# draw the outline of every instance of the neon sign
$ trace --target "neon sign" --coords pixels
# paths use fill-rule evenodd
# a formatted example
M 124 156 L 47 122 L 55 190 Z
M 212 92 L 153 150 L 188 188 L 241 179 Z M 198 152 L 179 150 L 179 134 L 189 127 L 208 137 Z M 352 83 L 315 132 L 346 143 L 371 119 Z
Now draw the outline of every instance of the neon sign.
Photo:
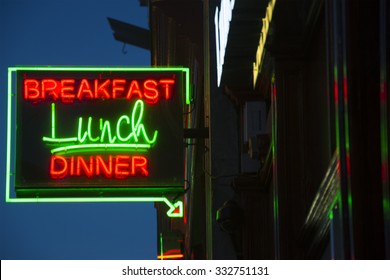
M 50 201 L 54 198 L 64 201 L 81 198 L 82 201 L 138 201 L 164 201 L 169 207 L 169 216 L 182 216 L 182 203 L 168 201 L 165 197 L 182 191 L 184 182 L 183 117 L 185 103 L 189 104 L 189 73 L 187 68 L 118 68 L 16 67 L 9 69 L 8 122 L 7 181 L 7 199 L 11 202 L 10 185 L 14 184 L 18 201 L 26 201 L 30 198 Z
M 89 149 L 102 150 L 107 151 L 113 148 L 121 150 L 125 149 L 130 150 L 147 149 L 152 147 L 155 143 L 157 139 L 158 131 L 155 130 L 151 139 L 146 132 L 145 125 L 142 123 L 144 111 L 144 104 L 141 100 L 137 100 L 132 111 L 131 116 L 123 115 L 118 118 L 116 125 L 112 126 L 110 121 L 99 117 L 99 121 L 94 124 L 93 117 L 89 116 L 87 121 L 83 126 L 83 117 L 78 117 L 77 136 L 61 138 L 56 137 L 56 122 L 55 103 L 51 103 L 51 136 L 49 137 L 44 136 L 42 139 L 44 142 L 61 144 L 61 146 L 51 150 L 51 154 L 73 152 L 80 150 L 85 151 Z M 93 126 L 98 126 L 99 131 L 94 137 Z M 113 131 L 117 134 L 113 135 L 112 131 Z
M 59 99 L 64 102 L 73 102 L 74 100 L 93 99 L 114 99 L 123 98 L 130 99 L 135 98 L 140 98 L 151 104 L 157 103 L 160 98 L 169 99 L 172 94 L 172 87 L 175 83 L 175 79 L 162 79 L 158 80 L 152 79 L 148 79 L 143 81 L 120 79 L 100 79 L 91 80 L 85 79 L 81 79 L 77 85 L 76 79 L 62 79 L 58 80 L 52 79 L 24 79 L 23 84 L 24 99 L 36 101 L 50 99 L 56 101 Z

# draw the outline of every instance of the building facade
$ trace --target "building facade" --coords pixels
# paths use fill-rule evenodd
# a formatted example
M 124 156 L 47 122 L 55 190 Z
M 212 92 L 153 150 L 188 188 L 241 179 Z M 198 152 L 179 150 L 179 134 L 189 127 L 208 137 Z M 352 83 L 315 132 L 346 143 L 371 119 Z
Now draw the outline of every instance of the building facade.
M 181 219 L 169 219 L 163 215 L 166 211 L 158 208 L 159 248 L 163 247 L 182 258 L 189 259 L 390 259 L 390 199 L 388 155 L 390 123 L 387 82 L 389 78 L 389 5 L 386 0 L 170 0 L 149 0 L 152 65 L 179 66 L 189 67 L 191 72 L 192 102 L 184 112 L 186 163 L 185 186 L 181 196 L 185 203 L 185 217 Z

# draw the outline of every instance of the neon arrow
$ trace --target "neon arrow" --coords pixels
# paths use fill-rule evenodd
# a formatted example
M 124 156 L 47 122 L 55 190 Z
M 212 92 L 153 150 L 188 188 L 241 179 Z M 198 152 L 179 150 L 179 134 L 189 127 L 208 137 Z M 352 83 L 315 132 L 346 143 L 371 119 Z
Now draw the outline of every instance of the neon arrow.
M 183 201 L 170 202 L 166 197 L 111 197 L 102 198 L 100 197 L 94 198 L 82 198 L 84 197 L 77 198 L 37 198 L 11 198 L 7 195 L 6 200 L 7 203 L 34 203 L 57 202 L 55 203 L 64 202 L 72 203 L 75 202 L 162 202 L 166 204 L 170 209 L 166 212 L 167 216 L 173 218 L 179 218 L 183 217 L 184 213 L 183 208 Z
M 170 217 L 183 217 L 184 212 L 183 209 L 183 202 L 181 201 L 176 201 L 176 202 L 172 204 L 171 202 L 167 200 L 166 203 L 170 208 L 167 212 L 167 216 Z M 178 211 L 174 211 L 178 209 L 180 210 Z

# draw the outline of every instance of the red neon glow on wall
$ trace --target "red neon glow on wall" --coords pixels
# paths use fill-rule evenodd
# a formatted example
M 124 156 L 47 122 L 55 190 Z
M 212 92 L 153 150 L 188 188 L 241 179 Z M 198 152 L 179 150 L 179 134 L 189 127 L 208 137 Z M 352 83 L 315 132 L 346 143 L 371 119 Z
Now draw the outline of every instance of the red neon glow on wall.
M 74 156 L 68 157 L 57 155 L 52 155 L 50 162 L 50 177 L 54 179 L 62 179 L 71 176 L 82 176 L 90 178 L 98 176 L 102 176 L 106 178 L 112 178 L 112 176 L 119 179 L 124 179 L 130 176 L 149 176 L 148 165 L 148 161 L 146 157 L 137 155 L 133 156 L 127 155 L 111 155 L 104 157 L 100 155 L 86 157 L 82 156 Z

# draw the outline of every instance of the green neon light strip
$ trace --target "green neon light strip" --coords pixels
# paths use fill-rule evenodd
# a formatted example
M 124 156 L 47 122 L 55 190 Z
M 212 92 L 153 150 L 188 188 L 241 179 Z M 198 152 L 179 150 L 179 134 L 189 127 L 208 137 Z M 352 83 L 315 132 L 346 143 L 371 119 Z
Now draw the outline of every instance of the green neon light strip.
M 12 75 L 15 70 L 9 68 L 8 71 L 8 89 L 7 96 L 8 94 L 7 101 L 7 144 L 6 161 L 7 159 L 6 166 L 6 196 L 6 200 L 8 200 L 10 196 L 10 180 L 12 175 L 11 172 L 11 141 L 12 109 Z
M 185 72 L 189 71 L 189 68 L 181 67 L 138 67 L 103 67 L 95 66 L 87 67 L 79 66 L 81 67 L 75 66 L 19 66 L 14 67 L 8 67 L 12 71 L 21 71 L 25 70 L 38 71 L 106 71 L 104 72 L 114 71 L 118 72 L 119 71 L 142 72 L 162 72 L 177 71 L 181 71 Z
M 55 143 L 72 142 L 78 141 L 76 137 L 66 138 L 56 138 L 56 132 L 55 134 L 56 128 L 56 116 L 55 105 L 54 101 L 51 105 L 51 137 L 42 137 L 43 141 Z
M 163 260 L 163 252 L 164 254 L 163 247 L 163 240 L 162 233 L 160 233 L 160 250 L 161 260 Z
M 64 67 L 54 67 L 48 66 L 44 67 L 40 66 L 22 66 L 18 67 L 8 67 L 9 71 L 24 71 L 22 70 L 31 71 L 111 71 L 116 72 L 120 71 L 137 72 L 161 72 L 180 71 L 184 72 L 185 78 L 185 100 L 187 105 L 190 104 L 190 77 L 189 68 L 181 67 L 157 67 L 147 68 L 125 67 Z
M 51 128 L 51 136 L 52 138 L 56 138 L 55 135 L 55 129 L 56 125 L 55 118 L 55 104 L 54 101 L 51 105 L 51 118 L 52 116 L 51 121 L 52 119 Z
M 98 151 L 103 151 L 101 150 L 108 151 L 119 151 L 124 151 L 125 148 L 126 150 L 125 151 L 137 151 L 142 152 L 146 151 L 152 146 L 149 144 L 83 144 L 79 145 L 73 145 L 52 149 L 51 152 L 53 154 L 61 154 L 77 152 Z
M 42 137 L 42 140 L 46 142 L 57 143 L 75 142 L 77 141 L 77 137 L 63 138 L 56 138 L 46 137 Z
M 53 203 L 51 202 L 58 203 L 63 203 L 86 202 L 162 202 L 166 204 L 169 208 L 167 212 L 167 216 L 174 218 L 179 218 L 183 217 L 183 201 L 177 201 L 173 203 L 169 201 L 166 197 L 121 197 L 103 198 L 99 197 L 93 198 L 11 198 L 7 197 L 6 200 L 7 203 Z M 175 214 L 175 209 L 179 208 L 179 212 Z
M 186 83 L 185 81 L 186 102 L 187 105 L 191 104 L 190 95 L 191 95 L 190 92 L 190 76 L 189 69 L 187 68 L 183 68 L 183 70 L 185 73 L 185 79 Z

